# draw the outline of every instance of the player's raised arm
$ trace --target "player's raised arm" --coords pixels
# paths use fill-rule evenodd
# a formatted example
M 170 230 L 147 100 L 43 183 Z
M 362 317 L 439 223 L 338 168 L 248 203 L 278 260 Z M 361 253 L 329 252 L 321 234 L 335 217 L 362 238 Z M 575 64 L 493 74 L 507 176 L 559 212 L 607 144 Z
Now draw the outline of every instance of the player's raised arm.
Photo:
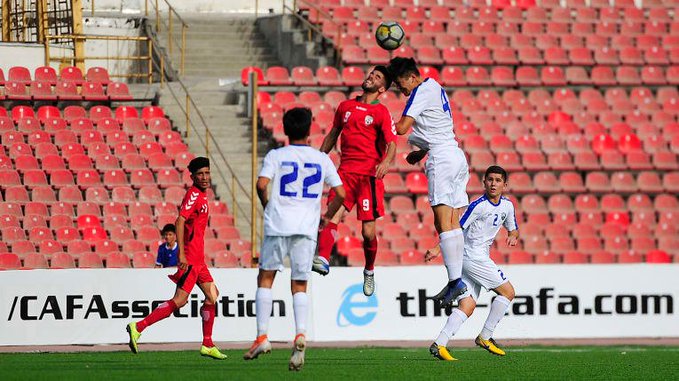
M 404 135 L 409 132 L 410 128 L 414 125 L 415 119 L 407 115 L 405 115 L 401 117 L 401 118 L 395 125 L 395 129 L 397 134 L 400 135 Z

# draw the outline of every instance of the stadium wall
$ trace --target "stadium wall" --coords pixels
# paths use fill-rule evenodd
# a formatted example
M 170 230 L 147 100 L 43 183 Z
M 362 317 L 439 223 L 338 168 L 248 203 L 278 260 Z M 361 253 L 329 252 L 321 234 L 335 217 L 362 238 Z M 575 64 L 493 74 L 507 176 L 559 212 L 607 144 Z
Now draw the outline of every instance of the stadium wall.
M 40 44 L 16 43 L 4 43 L 0 42 L 0 68 L 3 68 L 6 76 L 10 67 L 17 66 L 23 66 L 34 72 L 36 68 L 44 66 L 45 56 L 44 46 Z M 51 52 L 56 56 L 62 56 L 67 53 L 65 49 L 54 46 L 51 46 Z M 59 66 L 59 62 L 52 62 L 51 66 L 58 70 Z
M 657 265 L 639 264 L 589 265 L 507 265 L 503 270 L 517 290 L 517 297 L 495 334 L 498 339 L 679 337 L 676 300 L 679 296 L 679 265 Z M 151 308 L 169 298 L 173 288 L 167 277 L 171 269 L 68 269 L 55 270 L 5 271 L 0 279 L 0 345 L 100 344 L 126 342 L 125 324 L 148 314 Z M 310 286 L 311 307 L 308 336 L 313 341 L 429 340 L 435 337 L 445 321 L 445 313 L 430 297 L 438 292 L 447 277 L 442 266 L 380 267 L 376 272 L 377 289 L 374 297 L 366 298 L 362 293 L 362 273 L 360 268 L 334 268 L 328 278 L 313 277 Z M 254 304 L 256 269 L 211 269 L 221 293 L 214 335 L 216 341 L 250 341 L 256 333 Z M 201 336 L 199 312 L 201 296 L 197 288 L 188 303 L 172 317 L 161 322 L 144 332 L 142 342 L 196 342 Z M 271 340 L 289 340 L 294 336 L 292 303 L 289 288 L 289 269 L 278 277 L 274 290 L 274 317 L 271 322 L 270 335 Z M 458 339 L 473 339 L 481 329 L 487 315 L 491 294 L 483 293 L 477 310 L 457 335 Z
M 181 14 L 186 12 L 191 13 L 254 13 L 255 9 L 255 0 L 197 0 L 185 1 L 169 0 L 170 4 Z M 104 11 L 130 13 L 144 12 L 145 0 L 94 0 L 96 11 Z M 258 0 L 258 9 L 260 13 L 278 13 L 282 12 L 282 8 L 283 0 Z M 91 0 L 83 0 L 83 8 L 87 11 L 91 9 Z M 158 1 L 160 10 L 168 9 L 163 0 Z M 292 7 L 292 0 L 287 0 L 288 6 Z M 153 9 L 153 5 L 149 3 L 149 9 Z

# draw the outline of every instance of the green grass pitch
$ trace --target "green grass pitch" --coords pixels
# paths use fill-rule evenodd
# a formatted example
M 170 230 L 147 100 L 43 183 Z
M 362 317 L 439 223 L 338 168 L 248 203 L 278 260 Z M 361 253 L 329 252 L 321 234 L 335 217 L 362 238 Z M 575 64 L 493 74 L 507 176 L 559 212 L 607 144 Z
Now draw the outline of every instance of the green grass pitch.
M 276 380 L 280 379 L 339 380 L 427 380 L 516 380 L 539 379 L 608 380 L 615 379 L 638 380 L 679 380 L 679 347 L 620 346 L 614 347 L 532 347 L 509 347 L 507 357 L 496 357 L 478 348 L 453 348 L 452 353 L 460 361 L 446 362 L 433 359 L 426 348 L 308 348 L 305 368 L 299 373 L 287 371 L 290 350 L 274 349 L 273 353 L 248 362 L 242 360 L 242 350 L 227 350 L 228 360 L 218 361 L 200 357 L 198 351 L 142 352 L 137 355 L 126 352 L 48 353 L 22 353 L 0 354 L 0 377 L 3 381 L 18 380 L 205 380 Z

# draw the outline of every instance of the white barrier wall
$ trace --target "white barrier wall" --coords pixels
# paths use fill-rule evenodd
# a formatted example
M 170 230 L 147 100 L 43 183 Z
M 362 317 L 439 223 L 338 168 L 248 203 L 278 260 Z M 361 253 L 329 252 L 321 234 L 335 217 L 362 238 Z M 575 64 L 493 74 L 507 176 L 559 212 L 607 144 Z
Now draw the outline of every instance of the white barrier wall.
M 503 270 L 516 287 L 517 297 L 494 335 L 499 339 L 637 337 L 679 337 L 679 321 L 674 300 L 679 296 L 679 265 L 640 265 L 554 265 L 508 266 Z M 166 277 L 169 269 L 71 269 L 71 270 L 0 271 L 0 345 L 87 344 L 126 342 L 125 324 L 148 314 L 153 306 L 172 297 L 173 285 Z M 438 266 L 378 268 L 376 272 L 376 294 L 368 299 L 362 293 L 362 274 L 360 268 L 333 268 L 330 275 L 324 278 L 314 275 L 310 287 L 311 303 L 308 337 L 314 341 L 363 340 L 432 340 L 444 324 L 446 312 L 430 299 L 445 283 L 445 270 Z M 256 288 L 256 269 L 211 269 L 212 274 L 221 292 L 214 332 L 215 341 L 250 341 L 256 334 L 254 299 Z M 197 287 L 188 304 L 172 317 L 158 323 L 144 332 L 142 342 L 195 342 L 201 339 L 201 325 L 198 312 L 202 295 Z M 272 340 L 291 340 L 294 335 L 292 304 L 289 289 L 289 271 L 278 275 L 274 293 L 274 316 L 271 321 L 270 336 Z M 479 307 L 456 337 L 469 340 L 478 334 L 487 315 L 491 294 L 486 292 L 479 301 Z

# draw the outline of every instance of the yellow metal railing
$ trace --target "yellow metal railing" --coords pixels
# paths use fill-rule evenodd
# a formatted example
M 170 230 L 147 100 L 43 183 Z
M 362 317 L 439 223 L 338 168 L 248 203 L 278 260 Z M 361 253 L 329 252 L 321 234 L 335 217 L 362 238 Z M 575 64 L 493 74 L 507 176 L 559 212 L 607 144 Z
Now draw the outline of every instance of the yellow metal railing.
M 161 12 L 158 4 L 158 0 L 145 0 L 145 16 L 148 17 L 149 11 L 149 5 L 150 1 L 153 6 L 155 14 L 155 25 L 156 33 L 163 33 L 162 28 L 164 28 L 167 32 L 168 54 L 172 58 L 175 45 L 179 50 L 179 56 L 180 62 L 179 71 L 180 75 L 184 75 L 185 70 L 186 34 L 189 26 L 177 12 L 175 8 L 166 0 L 162 0 L 168 8 L 167 17 L 167 22 L 165 19 L 161 19 Z M 181 23 L 181 31 L 179 40 L 175 39 L 176 33 L 176 28 L 174 25 L 174 20 L 175 18 Z
M 69 63 L 74 66 L 79 62 L 83 62 L 87 60 L 100 60 L 113 61 L 125 61 L 142 62 L 141 66 L 146 68 L 146 72 L 128 73 L 109 72 L 109 76 L 113 78 L 146 78 L 148 83 L 152 83 L 153 77 L 153 44 L 150 38 L 146 37 L 126 36 L 77 35 L 59 35 L 55 36 L 47 35 L 45 38 L 45 66 L 50 66 L 51 62 Z M 127 55 L 110 54 L 101 56 L 87 55 L 80 57 L 76 57 L 75 49 L 71 47 L 60 47 L 61 55 L 55 56 L 51 54 L 50 43 L 53 40 L 71 40 L 74 47 L 77 42 L 85 43 L 89 40 L 97 40 L 135 42 L 138 44 L 137 49 L 138 53 L 146 49 L 147 54 Z M 68 57 L 63 54 L 67 52 L 71 52 Z
M 235 221 L 243 217 L 247 224 L 252 224 L 255 220 L 254 216 L 246 211 L 237 201 L 237 196 L 244 193 L 249 199 L 253 197 L 253 193 L 247 190 L 229 163 L 219 143 L 215 138 L 200 110 L 199 106 L 180 77 L 171 82 L 165 82 L 164 73 L 168 71 L 171 64 L 162 54 L 158 54 L 159 60 L 154 61 L 155 70 L 161 73 L 161 83 L 169 92 L 184 118 L 184 136 L 188 137 L 193 134 L 199 137 L 199 141 L 204 149 L 205 155 L 215 161 L 223 162 L 224 165 L 213 165 L 213 177 L 219 178 L 227 187 L 231 203 L 231 211 Z M 159 43 L 154 39 L 155 44 Z
M 252 189 L 251 206 L 251 240 L 252 244 L 251 259 L 251 263 L 254 267 L 258 262 L 258 258 L 256 254 L 257 231 L 258 217 L 257 219 L 258 203 L 258 197 L 255 197 L 256 191 L 256 185 L 258 173 L 258 161 L 257 163 L 258 156 L 257 152 L 258 148 L 258 111 L 257 106 L 258 80 L 257 75 L 254 71 L 249 73 L 249 83 L 252 89 L 251 93 L 252 95 L 250 100 L 252 113 L 252 149 L 251 157 L 252 161 L 251 166 L 251 185 Z
M 309 42 L 313 39 L 314 34 L 317 34 L 334 46 L 339 55 L 342 48 L 341 43 L 342 25 L 339 23 L 335 23 L 331 15 L 319 7 L 318 3 L 307 0 L 292 0 L 292 7 L 290 7 L 286 4 L 286 0 L 282 0 L 282 10 L 283 14 L 289 13 L 306 26 L 308 31 L 307 36 Z M 318 26 L 320 21 L 336 25 L 335 36 L 335 40 L 334 41 L 323 34 L 322 30 Z M 304 4 L 309 9 L 314 11 L 313 17 L 310 17 L 308 20 L 300 15 L 298 7 L 298 3 Z

